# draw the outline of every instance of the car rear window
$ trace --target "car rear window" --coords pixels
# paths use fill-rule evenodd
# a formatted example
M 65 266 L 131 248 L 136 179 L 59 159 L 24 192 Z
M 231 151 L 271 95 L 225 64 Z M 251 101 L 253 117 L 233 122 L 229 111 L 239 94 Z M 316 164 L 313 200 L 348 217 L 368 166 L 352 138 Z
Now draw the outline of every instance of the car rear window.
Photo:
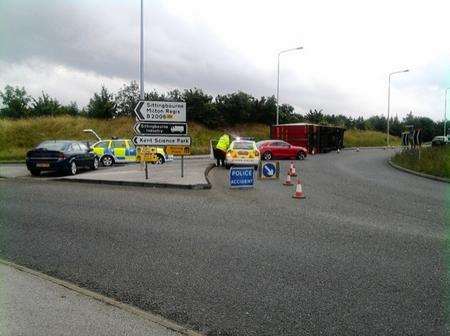
M 67 148 L 70 144 L 70 142 L 62 141 L 44 141 L 35 148 L 43 149 L 61 151 L 66 150 Z
M 88 151 L 89 148 L 84 144 L 83 143 L 79 143 L 79 145 L 82 151 Z
M 234 149 L 251 150 L 255 148 L 254 147 L 253 142 L 235 142 L 233 146 L 233 150 Z

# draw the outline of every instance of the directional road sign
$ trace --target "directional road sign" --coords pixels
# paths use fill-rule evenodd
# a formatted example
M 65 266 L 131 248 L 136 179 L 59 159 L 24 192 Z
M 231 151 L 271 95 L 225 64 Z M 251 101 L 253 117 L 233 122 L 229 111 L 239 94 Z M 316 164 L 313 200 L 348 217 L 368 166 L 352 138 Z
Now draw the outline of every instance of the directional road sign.
M 190 146 L 191 142 L 191 138 L 187 136 L 150 136 L 138 135 L 133 138 L 133 141 L 136 146 L 167 146 L 171 145 L 186 146 Z
M 159 122 L 186 122 L 186 103 L 182 102 L 175 102 L 153 101 L 140 101 L 136 106 L 134 111 L 138 120 L 142 121 Z
M 230 187 L 233 188 L 249 188 L 254 186 L 254 168 L 252 167 L 232 167 L 230 168 L 229 179 Z
M 134 126 L 134 130 L 137 135 L 187 135 L 187 123 L 164 123 L 142 122 L 137 122 Z

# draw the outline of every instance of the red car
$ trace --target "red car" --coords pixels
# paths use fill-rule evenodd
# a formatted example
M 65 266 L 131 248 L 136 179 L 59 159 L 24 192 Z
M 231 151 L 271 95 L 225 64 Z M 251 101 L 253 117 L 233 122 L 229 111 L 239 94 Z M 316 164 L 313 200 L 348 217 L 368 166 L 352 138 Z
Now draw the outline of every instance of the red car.
M 263 160 L 280 159 L 297 159 L 302 160 L 306 158 L 307 154 L 307 149 L 303 147 L 298 146 L 294 146 L 284 141 L 280 140 L 264 140 L 266 141 L 261 141 L 256 144 L 259 151 Z

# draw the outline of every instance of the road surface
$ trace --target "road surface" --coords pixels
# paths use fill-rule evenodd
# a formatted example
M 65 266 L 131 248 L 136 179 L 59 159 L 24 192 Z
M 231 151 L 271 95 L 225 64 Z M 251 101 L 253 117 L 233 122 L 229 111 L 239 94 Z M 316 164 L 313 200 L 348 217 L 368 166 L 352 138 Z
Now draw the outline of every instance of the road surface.
M 213 169 L 210 174 L 213 189 L 195 191 L 154 189 L 113 186 L 72 184 L 28 178 L 0 181 L 0 257 L 72 282 L 166 317 L 210 335 L 442 335 L 446 334 L 447 285 L 445 197 L 450 191 L 447 184 L 422 178 L 395 170 L 386 164 L 387 152 L 382 150 L 365 150 L 358 152 L 346 151 L 311 157 L 297 165 L 307 200 L 291 199 L 294 188 L 282 186 L 280 181 L 258 182 L 254 190 L 230 190 L 227 185 L 227 170 Z M 289 163 L 284 161 L 283 174 Z

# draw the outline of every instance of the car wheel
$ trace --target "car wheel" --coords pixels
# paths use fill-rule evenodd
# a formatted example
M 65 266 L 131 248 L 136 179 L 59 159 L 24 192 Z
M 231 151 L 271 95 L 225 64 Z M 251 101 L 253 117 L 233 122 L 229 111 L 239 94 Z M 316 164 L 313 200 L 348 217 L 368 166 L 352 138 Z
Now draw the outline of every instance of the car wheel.
M 99 165 L 99 161 L 97 157 L 94 157 L 93 162 L 91 164 L 91 170 L 95 170 L 98 169 Z
M 158 159 L 154 162 L 151 163 L 155 164 L 164 164 L 165 162 L 165 161 L 164 157 L 160 154 L 156 154 L 157 158 Z
M 102 157 L 101 161 L 103 166 L 108 167 L 113 165 L 114 164 L 114 160 L 112 156 L 108 155 L 106 155 Z
M 300 151 L 297 155 L 297 159 L 300 160 L 304 160 L 305 158 L 306 157 L 304 152 Z
M 255 167 L 254 165 L 254 169 L 256 172 L 258 168 L 257 164 Z
M 272 155 L 271 152 L 265 152 L 263 155 L 263 159 L 267 161 L 272 159 Z
M 72 175 L 76 175 L 76 174 L 78 170 L 75 160 L 73 160 L 70 164 L 69 174 L 70 173 Z
M 31 175 L 36 176 L 40 176 L 41 171 L 38 169 L 30 169 L 32 170 L 28 170 L 30 171 Z

